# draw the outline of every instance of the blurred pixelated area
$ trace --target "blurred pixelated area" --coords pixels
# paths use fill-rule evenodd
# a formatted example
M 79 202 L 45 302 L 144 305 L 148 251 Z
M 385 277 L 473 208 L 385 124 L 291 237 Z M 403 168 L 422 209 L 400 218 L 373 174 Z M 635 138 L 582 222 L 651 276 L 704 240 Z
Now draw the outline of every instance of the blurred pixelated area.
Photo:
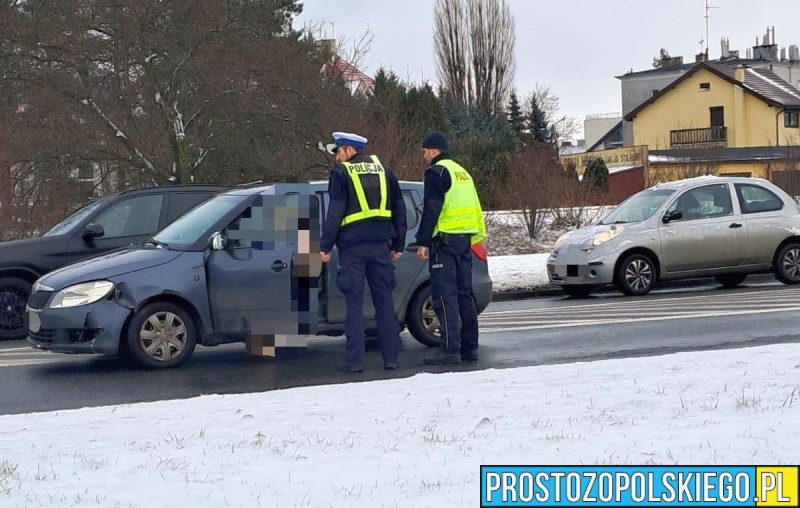
M 307 336 L 316 334 L 319 315 L 319 284 L 322 267 L 320 256 L 320 208 L 318 199 L 309 187 L 308 192 L 288 195 L 263 195 L 258 197 L 235 224 L 231 225 L 228 233 L 229 241 L 249 245 L 255 250 L 274 251 L 294 247 L 294 252 L 291 259 L 291 284 L 287 289 L 291 298 L 291 317 L 275 323 L 254 323 L 247 341 L 247 350 L 251 355 L 274 357 L 289 357 L 301 354 L 307 346 Z M 282 288 L 264 288 L 265 294 L 273 294 Z

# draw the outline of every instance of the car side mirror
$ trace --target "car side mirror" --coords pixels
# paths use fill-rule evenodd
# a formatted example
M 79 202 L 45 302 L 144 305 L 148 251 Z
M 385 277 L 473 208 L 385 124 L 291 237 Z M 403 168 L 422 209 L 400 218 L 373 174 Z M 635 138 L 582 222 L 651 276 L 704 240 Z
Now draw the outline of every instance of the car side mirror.
M 211 235 L 209 240 L 209 244 L 210 248 L 214 251 L 221 251 L 225 249 L 226 242 L 224 237 L 221 232 L 216 232 Z
M 669 212 L 662 218 L 662 222 L 666 224 L 667 223 L 672 222 L 670 221 L 680 220 L 683 216 L 682 212 L 679 210 L 674 210 L 670 212 Z
M 105 235 L 104 228 L 101 224 L 91 223 L 85 227 L 83 234 L 84 239 L 94 239 L 103 237 Z

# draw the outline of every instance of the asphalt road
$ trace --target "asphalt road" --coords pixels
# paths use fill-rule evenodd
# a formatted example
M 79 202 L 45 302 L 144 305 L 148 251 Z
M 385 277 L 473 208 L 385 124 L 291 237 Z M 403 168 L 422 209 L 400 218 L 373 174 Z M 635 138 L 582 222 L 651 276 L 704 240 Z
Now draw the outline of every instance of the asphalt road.
M 682 351 L 735 348 L 777 343 L 796 343 L 800 306 L 800 287 L 789 287 L 776 283 L 756 283 L 732 291 L 714 287 L 658 291 L 644 297 L 632 298 L 614 294 L 604 294 L 582 300 L 557 297 L 492 304 L 481 317 L 480 361 L 457 367 L 457 371 L 501 368 L 663 354 Z M 420 372 L 447 372 L 449 368 L 423 366 L 422 359 L 432 351 L 404 334 L 405 348 L 398 371 L 384 371 L 378 351 L 367 352 L 367 370 L 361 374 L 343 375 L 334 369 L 342 360 L 344 338 L 312 339 L 305 357 L 278 361 L 248 356 L 242 344 L 197 349 L 191 361 L 181 368 L 164 371 L 140 371 L 116 359 L 88 356 L 70 356 L 35 351 L 24 342 L 0 342 L 0 414 L 13 414 L 192 397 L 207 394 L 258 392 L 293 387 L 412 376 Z

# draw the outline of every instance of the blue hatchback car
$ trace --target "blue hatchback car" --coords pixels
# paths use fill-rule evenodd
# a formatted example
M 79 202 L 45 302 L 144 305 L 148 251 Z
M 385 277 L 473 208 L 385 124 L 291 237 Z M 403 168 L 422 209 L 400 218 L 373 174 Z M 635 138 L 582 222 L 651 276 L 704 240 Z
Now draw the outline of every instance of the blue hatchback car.
M 197 344 L 207 346 L 246 341 L 252 332 L 249 323 L 267 322 L 277 325 L 293 316 L 290 265 L 297 255 L 297 244 L 276 244 L 273 249 L 238 235 L 236 241 L 229 240 L 232 231 L 238 231 L 243 219 L 254 217 L 254 207 L 275 206 L 276 200 L 264 200 L 264 196 L 289 196 L 300 194 L 316 202 L 321 225 L 328 201 L 327 182 L 320 181 L 307 184 L 281 184 L 232 190 L 218 195 L 196 207 L 143 244 L 70 265 L 45 275 L 35 283 L 27 308 L 29 327 L 28 341 L 38 349 L 64 353 L 126 355 L 148 369 L 180 366 L 190 358 Z M 421 214 L 422 184 L 418 182 L 400 182 L 408 213 L 407 253 L 396 262 L 397 284 L 394 295 L 397 317 L 421 344 L 438 346 L 438 321 L 433 311 L 427 266 L 411 253 Z M 320 296 L 317 335 L 343 335 L 345 314 L 344 298 L 336 284 L 337 250 L 321 275 L 319 287 Z M 473 290 L 478 309 L 481 313 L 491 301 L 492 287 L 483 243 L 473 246 Z M 364 296 L 364 310 L 368 332 L 376 327 L 370 296 Z M 265 220 L 261 237 L 278 235 Z M 258 210 L 265 217 L 276 211 Z

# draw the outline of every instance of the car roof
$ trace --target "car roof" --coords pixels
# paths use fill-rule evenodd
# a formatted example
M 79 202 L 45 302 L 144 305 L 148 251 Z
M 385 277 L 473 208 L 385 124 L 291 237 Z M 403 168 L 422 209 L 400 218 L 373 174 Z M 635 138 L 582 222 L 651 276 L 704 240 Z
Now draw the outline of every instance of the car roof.
M 650 189 L 669 189 L 680 190 L 699 185 L 719 183 L 754 183 L 765 184 L 772 189 L 773 184 L 766 180 L 761 178 L 728 176 L 704 175 L 685 179 L 659 183 L 650 187 Z
M 224 194 L 231 195 L 241 195 L 245 196 L 261 194 L 278 194 L 307 192 L 310 186 L 312 192 L 327 191 L 328 184 L 328 180 L 316 180 L 302 183 L 274 183 L 266 185 L 259 185 L 244 187 L 231 188 Z M 399 183 L 402 189 L 417 189 L 421 190 L 424 187 L 422 182 L 400 180 Z
M 131 189 L 112 193 L 105 194 L 95 199 L 104 199 L 122 196 L 126 196 L 149 193 L 180 192 L 203 191 L 222 191 L 234 188 L 234 186 L 230 185 L 198 184 L 191 184 L 187 185 L 174 185 L 154 186 Z

